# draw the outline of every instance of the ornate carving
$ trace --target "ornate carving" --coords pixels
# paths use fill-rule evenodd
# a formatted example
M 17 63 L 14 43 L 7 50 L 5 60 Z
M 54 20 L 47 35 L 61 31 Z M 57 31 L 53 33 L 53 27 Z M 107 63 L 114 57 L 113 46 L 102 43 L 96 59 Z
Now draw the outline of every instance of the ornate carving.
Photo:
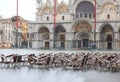
M 86 22 L 80 22 L 80 23 L 76 25 L 75 30 L 75 32 L 88 31 L 92 31 L 92 29 L 90 25 L 91 24 L 89 24 Z
M 116 7 L 114 5 L 108 4 L 104 6 L 102 10 L 104 12 L 115 12 L 116 11 Z
M 50 7 L 46 7 L 45 9 L 44 7 L 43 14 L 50 14 L 51 12 L 51 8 Z
M 63 6 L 59 8 L 58 11 L 59 14 L 64 13 L 68 13 L 68 8 L 65 6 Z
M 49 40 L 49 34 L 47 33 L 43 33 L 42 37 L 44 41 L 45 40 Z

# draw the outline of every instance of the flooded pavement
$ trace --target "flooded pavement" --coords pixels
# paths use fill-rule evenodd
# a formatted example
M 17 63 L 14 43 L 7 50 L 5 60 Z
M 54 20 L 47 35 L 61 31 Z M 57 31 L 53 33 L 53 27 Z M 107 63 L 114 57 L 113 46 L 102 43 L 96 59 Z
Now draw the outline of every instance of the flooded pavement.
M 50 53 L 71 53 L 84 52 L 90 52 L 97 53 L 95 52 L 106 53 L 120 53 L 120 51 L 114 51 L 108 50 L 110 51 L 105 51 L 91 50 L 46 50 L 42 49 L 44 50 L 34 49 L 0 49 L 0 54 L 8 55 L 13 54 L 18 54 L 22 55 L 29 54 L 36 54 L 37 55 L 41 53 L 47 53 L 45 54 Z
M 23 67 L 21 68 L 15 68 L 17 69 L 9 68 L 0 68 L 0 82 L 120 82 L 120 72 L 113 73 L 109 72 L 105 72 L 91 71 L 82 71 L 64 70 L 56 68 L 47 70 L 45 69 L 30 69 L 27 67 Z M 35 50 L 19 49 L 0 49 L 0 54 L 10 55 L 11 54 L 16 54 L 16 53 L 21 55 L 33 53 L 37 55 L 37 54 L 42 53 L 59 53 L 63 52 L 68 53 L 79 52 L 81 51 L 71 51 L 67 50 L 69 51 L 53 50 L 54 51 L 46 50 Z M 95 51 L 89 51 L 92 52 L 97 52 Z M 104 53 L 103 51 L 102 53 Z M 118 51 L 117 53 L 119 53 Z
M 120 82 L 120 73 L 112 73 L 104 72 L 88 71 L 84 72 L 80 71 L 70 71 L 72 70 L 67 71 L 59 69 L 53 69 L 47 70 L 43 69 L 45 70 L 41 69 L 34 69 L 22 68 L 20 69 L 0 69 L 0 82 L 9 82 L 7 81 L 12 82 Z

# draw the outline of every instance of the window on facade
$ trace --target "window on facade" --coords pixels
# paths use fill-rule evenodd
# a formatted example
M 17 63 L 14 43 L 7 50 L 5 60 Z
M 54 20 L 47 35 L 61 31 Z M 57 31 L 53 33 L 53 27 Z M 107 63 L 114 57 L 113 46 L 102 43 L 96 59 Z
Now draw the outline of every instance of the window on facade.
M 21 27 L 22 25 L 22 23 L 20 22 Z
M 80 13 L 80 17 L 83 17 L 83 15 L 84 14 Z
M 9 29 L 9 36 L 11 34 Z
M 65 19 L 63 15 L 62 18 L 63 21 Z
M 49 21 L 49 17 L 47 15 L 47 21 Z
M 13 41 L 13 36 L 11 36 L 11 41 Z
M 35 34 L 31 34 L 31 39 L 34 39 L 35 38 Z
M 84 17 L 87 18 L 87 13 L 86 14 L 85 12 Z
M 8 41 L 10 41 L 10 37 L 8 35 Z
M 76 14 L 76 18 L 80 17 L 78 16 L 80 15 Z
M 7 31 L 6 29 L 6 33 L 7 35 Z
M 110 15 L 108 13 L 107 18 L 108 19 L 110 19 Z
M 1 36 L 1 41 L 3 41 L 3 36 Z
M 90 13 L 89 16 L 90 20 L 92 17 L 92 15 Z
M 2 37 L 3 36 L 0 36 L 0 42 Z
M 7 40 L 7 35 L 6 37 L 6 42 Z

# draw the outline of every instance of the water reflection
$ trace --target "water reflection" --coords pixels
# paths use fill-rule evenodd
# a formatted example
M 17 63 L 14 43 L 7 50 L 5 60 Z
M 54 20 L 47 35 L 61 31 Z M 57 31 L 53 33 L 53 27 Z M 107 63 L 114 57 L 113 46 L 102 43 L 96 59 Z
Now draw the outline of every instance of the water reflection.
M 12 82 L 119 82 L 120 80 L 119 75 L 120 77 L 120 73 L 113 73 L 103 72 L 89 71 L 85 72 L 77 71 L 73 71 L 71 70 L 67 71 L 60 69 L 52 69 L 48 70 L 42 69 L 31 69 L 27 68 L 13 69 L 8 69 L 2 68 L 4 69 L 0 69 L 0 82 L 9 82 L 7 81 Z

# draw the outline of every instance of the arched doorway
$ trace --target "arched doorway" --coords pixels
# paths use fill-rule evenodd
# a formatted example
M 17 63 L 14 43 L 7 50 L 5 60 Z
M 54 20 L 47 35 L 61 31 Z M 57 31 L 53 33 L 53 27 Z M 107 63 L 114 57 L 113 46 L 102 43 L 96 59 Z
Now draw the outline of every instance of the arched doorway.
M 64 27 L 62 25 L 58 25 L 55 30 L 55 48 L 59 48 L 64 49 L 65 47 L 65 32 L 66 32 Z
M 108 25 L 105 25 L 101 30 L 101 35 L 100 33 L 101 37 L 101 40 L 102 44 L 101 48 L 112 49 L 113 44 L 111 43 L 113 43 L 114 33 L 112 26 Z
M 82 48 L 88 48 L 89 44 L 89 37 L 87 33 L 85 32 L 81 33 L 80 33 L 78 37 L 78 48 L 84 47 Z
M 109 33 L 109 35 L 107 35 L 107 49 L 112 49 L 112 37 Z
M 50 34 L 48 28 L 44 27 L 41 27 L 39 30 L 39 36 L 40 40 L 39 38 L 40 44 L 40 45 L 44 45 L 41 47 L 48 48 L 50 47 L 49 38 Z
M 81 18 L 88 18 L 92 19 L 93 17 L 94 10 L 94 6 L 91 2 L 87 1 L 81 1 L 83 2 L 79 3 L 76 9 L 76 15 L 75 15 L 78 19 L 78 17 Z
M 89 47 L 90 37 L 92 32 L 92 28 L 89 22 L 85 21 L 86 20 L 82 20 L 80 21 L 75 25 L 74 30 L 74 40 L 73 47 L 76 48 L 88 48 Z

